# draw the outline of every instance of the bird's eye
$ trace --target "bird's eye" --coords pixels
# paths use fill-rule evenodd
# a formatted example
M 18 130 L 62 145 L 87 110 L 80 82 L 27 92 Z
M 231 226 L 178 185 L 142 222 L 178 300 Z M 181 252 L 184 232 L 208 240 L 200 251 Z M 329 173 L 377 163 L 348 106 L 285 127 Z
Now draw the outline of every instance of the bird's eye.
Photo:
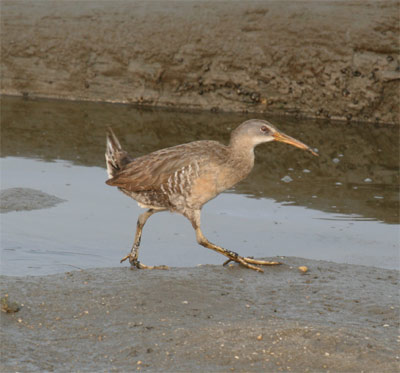
M 265 133 L 269 131 L 267 130 L 269 130 L 267 126 L 263 125 L 265 126 L 263 126 L 260 128 L 261 132 Z

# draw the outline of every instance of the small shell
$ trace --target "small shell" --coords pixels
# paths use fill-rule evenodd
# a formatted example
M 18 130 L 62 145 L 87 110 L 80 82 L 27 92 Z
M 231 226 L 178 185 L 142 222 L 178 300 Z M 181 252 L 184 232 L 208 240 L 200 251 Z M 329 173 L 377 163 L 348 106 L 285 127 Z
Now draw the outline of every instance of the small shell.
M 298 267 L 299 271 L 301 271 L 303 273 L 307 273 L 308 271 L 308 267 L 306 266 L 300 266 Z

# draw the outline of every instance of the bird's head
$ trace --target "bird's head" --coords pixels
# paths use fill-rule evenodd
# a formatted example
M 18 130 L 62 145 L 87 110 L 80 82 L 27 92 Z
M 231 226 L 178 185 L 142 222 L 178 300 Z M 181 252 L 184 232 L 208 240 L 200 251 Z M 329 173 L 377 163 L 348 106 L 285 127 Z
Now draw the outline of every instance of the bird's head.
M 309 146 L 283 133 L 278 130 L 270 123 L 268 121 L 256 119 L 252 119 L 244 122 L 233 131 L 231 135 L 231 143 L 246 143 L 250 144 L 254 147 L 262 143 L 274 141 L 277 141 L 286 143 L 302 149 L 310 151 L 313 155 L 318 156 Z

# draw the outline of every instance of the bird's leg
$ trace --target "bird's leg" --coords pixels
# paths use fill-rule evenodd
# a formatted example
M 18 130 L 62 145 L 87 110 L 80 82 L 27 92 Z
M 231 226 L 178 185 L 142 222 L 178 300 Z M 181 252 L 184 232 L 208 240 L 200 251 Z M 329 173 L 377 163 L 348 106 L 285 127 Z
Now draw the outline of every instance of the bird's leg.
M 190 220 L 196 232 L 196 238 L 198 243 L 203 246 L 218 252 L 229 258 L 224 264 L 225 265 L 231 261 L 234 261 L 248 268 L 260 272 L 264 271 L 260 268 L 255 265 L 278 265 L 282 263 L 278 262 L 260 260 L 257 260 L 252 258 L 246 257 L 241 256 L 235 252 L 225 249 L 210 242 L 203 234 L 200 227 L 200 210 L 196 210 L 193 215 L 189 217 L 189 221 Z
M 121 263 L 128 259 L 132 267 L 135 267 L 139 269 L 168 269 L 168 267 L 163 265 L 157 266 L 148 266 L 141 263 L 138 259 L 139 248 L 141 240 L 142 232 L 144 226 L 149 217 L 155 213 L 162 210 L 158 210 L 150 209 L 140 215 L 137 221 L 137 227 L 135 235 L 134 243 L 133 243 L 131 251 L 128 255 L 121 259 Z
M 213 250 L 216 251 L 229 258 L 224 264 L 228 262 L 233 261 L 237 262 L 248 268 L 261 272 L 263 272 L 264 271 L 260 268 L 254 265 L 250 264 L 244 259 L 247 259 L 240 256 L 235 252 L 228 250 L 225 249 L 210 242 L 205 238 L 200 229 L 201 228 L 197 228 L 196 231 L 196 237 L 199 244 L 205 247 Z

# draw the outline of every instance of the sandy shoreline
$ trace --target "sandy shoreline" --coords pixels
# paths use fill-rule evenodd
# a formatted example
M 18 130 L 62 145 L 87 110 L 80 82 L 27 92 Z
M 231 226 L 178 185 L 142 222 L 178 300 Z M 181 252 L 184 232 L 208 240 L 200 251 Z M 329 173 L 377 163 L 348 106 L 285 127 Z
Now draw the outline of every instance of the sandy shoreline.
M 10 300 L 22 304 L 20 311 L 15 313 L 1 313 L 2 352 L 1 372 L 76 371 L 128 371 L 139 370 L 152 372 L 201 371 L 275 371 L 394 372 L 399 370 L 398 338 L 399 316 L 398 271 L 296 258 L 284 258 L 285 266 L 267 269 L 263 275 L 238 267 L 203 266 L 195 268 L 174 268 L 168 271 L 131 271 L 127 267 L 76 271 L 63 274 L 33 277 L 1 277 L 1 295 L 8 294 Z M 310 269 L 309 273 L 302 275 L 296 267 L 306 264 Z

